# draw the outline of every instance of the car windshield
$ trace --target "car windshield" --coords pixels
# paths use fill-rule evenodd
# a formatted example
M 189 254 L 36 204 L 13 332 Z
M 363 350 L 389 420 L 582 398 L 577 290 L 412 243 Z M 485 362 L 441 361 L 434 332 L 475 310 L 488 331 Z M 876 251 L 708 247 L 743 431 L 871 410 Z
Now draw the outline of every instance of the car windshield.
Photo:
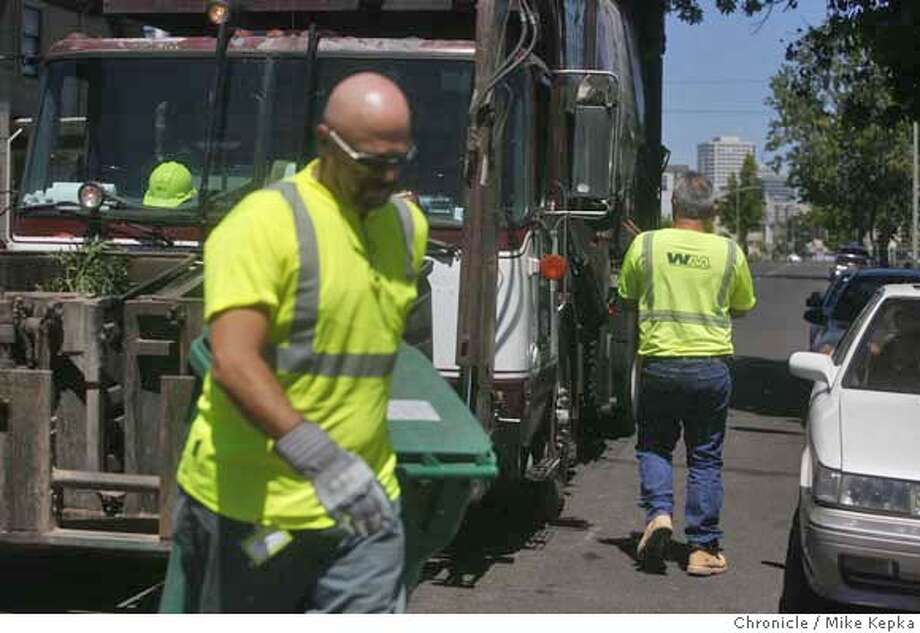
M 913 394 L 920 394 L 920 299 L 888 298 L 877 310 L 872 321 L 859 342 L 843 383 L 845 388 Z
M 197 206 L 196 190 L 201 190 L 208 119 L 207 97 L 214 75 L 213 58 L 90 58 L 49 63 L 38 118 L 19 202 L 24 209 L 77 202 L 78 188 L 87 181 L 98 182 L 110 193 L 133 206 Z M 215 209 L 220 213 L 252 188 L 293 173 L 299 151 L 312 155 L 312 142 L 303 149 L 306 86 L 303 58 L 233 58 L 228 65 L 225 115 L 219 124 L 208 190 L 226 203 Z M 405 91 L 414 110 L 413 133 L 419 157 L 403 174 L 405 187 L 413 191 L 429 213 L 457 221 L 461 220 L 461 166 L 465 137 L 466 112 L 472 88 L 472 62 L 463 60 L 398 59 L 378 58 L 370 59 L 320 58 L 312 115 L 318 119 L 331 87 L 344 76 L 360 70 L 373 70 L 392 77 Z M 181 166 L 161 173 L 168 176 L 154 183 L 150 176 L 158 166 L 171 162 Z
M 841 254 L 836 256 L 835 263 L 841 265 L 859 265 L 867 263 L 867 257 L 857 254 L 851 254 Z
M 882 275 L 867 277 L 854 277 L 844 288 L 831 314 L 831 318 L 837 320 L 845 322 L 851 322 L 865 305 L 874 292 L 880 287 L 886 284 L 909 282 L 917 278 L 893 275 Z

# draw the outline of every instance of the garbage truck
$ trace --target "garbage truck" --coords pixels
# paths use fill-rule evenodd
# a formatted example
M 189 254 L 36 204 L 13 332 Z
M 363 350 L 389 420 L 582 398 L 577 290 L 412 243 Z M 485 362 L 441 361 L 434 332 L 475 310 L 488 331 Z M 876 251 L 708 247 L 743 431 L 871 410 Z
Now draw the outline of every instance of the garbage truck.
M 626 406 L 630 329 L 614 302 L 617 264 L 629 241 L 622 227 L 654 225 L 663 152 L 660 143 L 660 71 L 663 13 L 639 1 L 588 0 L 283 0 L 216 1 L 106 0 L 107 15 L 156 27 L 147 38 L 94 38 L 75 33 L 53 46 L 44 61 L 40 107 L 33 120 L 25 168 L 9 213 L 6 249 L 0 255 L 0 518 L 0 542 L 31 546 L 167 552 L 176 460 L 198 385 L 194 366 L 202 328 L 202 245 L 210 229 L 248 192 L 297 172 L 315 152 L 311 133 L 332 85 L 348 74 L 368 69 L 392 77 L 410 97 L 418 159 L 405 175 L 405 192 L 420 203 L 431 224 L 428 265 L 405 337 L 456 389 L 446 396 L 442 378 L 420 382 L 438 391 L 439 420 L 466 424 L 461 408 L 481 431 L 450 435 L 393 414 L 390 421 L 405 490 L 418 494 L 411 519 L 427 535 L 419 559 L 445 544 L 456 531 L 468 500 L 477 497 L 496 478 L 512 485 L 530 481 L 545 490 L 547 514 L 561 510 L 561 488 L 576 457 L 587 409 L 612 411 Z M 148 194 L 152 172 L 165 163 L 179 164 L 191 175 L 193 189 L 173 204 L 154 204 Z M 393 388 L 400 399 L 424 398 L 407 379 Z M 418 353 L 404 354 L 411 367 L 421 367 Z

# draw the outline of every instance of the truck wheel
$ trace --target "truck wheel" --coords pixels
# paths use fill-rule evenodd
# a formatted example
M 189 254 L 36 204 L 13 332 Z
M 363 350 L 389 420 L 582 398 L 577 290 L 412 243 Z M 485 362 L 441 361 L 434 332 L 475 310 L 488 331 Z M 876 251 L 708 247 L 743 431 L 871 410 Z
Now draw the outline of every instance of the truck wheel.
M 639 416 L 639 409 L 641 378 L 642 371 L 640 358 L 637 354 L 630 364 L 629 371 L 629 384 L 627 416 L 626 422 L 630 429 L 634 431 L 638 422 Z
M 564 489 L 564 484 L 559 477 L 554 477 L 541 482 L 535 482 L 536 492 L 536 500 L 537 518 L 539 522 L 550 522 L 559 518 L 563 512 L 565 504 Z
M 577 416 L 578 422 L 576 442 L 577 448 L 576 461 L 583 463 L 597 459 L 607 447 L 603 439 L 612 435 L 614 425 L 613 416 L 601 409 L 597 399 L 598 383 L 597 379 L 599 346 L 598 333 L 582 344 L 582 373 L 584 380 L 577 405 Z
M 618 391 L 621 404 L 617 407 L 614 428 L 614 437 L 619 438 L 629 437 L 636 433 L 638 418 L 639 390 L 639 382 L 641 378 L 641 368 L 635 357 L 627 365 L 622 374 L 622 385 Z
M 544 460 L 547 456 L 558 457 L 558 465 L 553 472 L 529 481 L 531 501 L 534 512 L 534 517 L 538 522 L 543 523 L 557 519 L 563 511 L 565 502 L 564 490 L 568 477 L 568 472 L 571 464 L 570 451 L 564 448 L 560 449 L 556 443 L 558 439 L 553 435 L 554 424 L 547 431 L 534 437 L 531 452 L 532 463 L 538 463 Z

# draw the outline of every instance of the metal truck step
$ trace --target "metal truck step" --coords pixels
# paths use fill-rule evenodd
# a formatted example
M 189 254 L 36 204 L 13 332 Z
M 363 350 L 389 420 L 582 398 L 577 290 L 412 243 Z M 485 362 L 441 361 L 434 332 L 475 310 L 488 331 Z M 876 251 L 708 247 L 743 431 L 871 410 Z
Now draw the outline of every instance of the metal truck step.
M 558 457 L 550 457 L 532 465 L 525 473 L 525 478 L 531 481 L 547 481 L 555 476 L 561 464 L 561 459 Z

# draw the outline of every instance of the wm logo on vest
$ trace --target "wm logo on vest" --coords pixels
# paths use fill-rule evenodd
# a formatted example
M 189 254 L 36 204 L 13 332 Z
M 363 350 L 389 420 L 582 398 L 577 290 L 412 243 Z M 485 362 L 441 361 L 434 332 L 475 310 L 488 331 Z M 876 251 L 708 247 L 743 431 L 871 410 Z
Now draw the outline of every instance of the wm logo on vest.
M 688 253 L 672 252 L 667 252 L 668 260 L 670 264 L 684 267 L 700 269 L 708 269 L 711 267 L 710 258 L 704 255 L 693 255 Z

